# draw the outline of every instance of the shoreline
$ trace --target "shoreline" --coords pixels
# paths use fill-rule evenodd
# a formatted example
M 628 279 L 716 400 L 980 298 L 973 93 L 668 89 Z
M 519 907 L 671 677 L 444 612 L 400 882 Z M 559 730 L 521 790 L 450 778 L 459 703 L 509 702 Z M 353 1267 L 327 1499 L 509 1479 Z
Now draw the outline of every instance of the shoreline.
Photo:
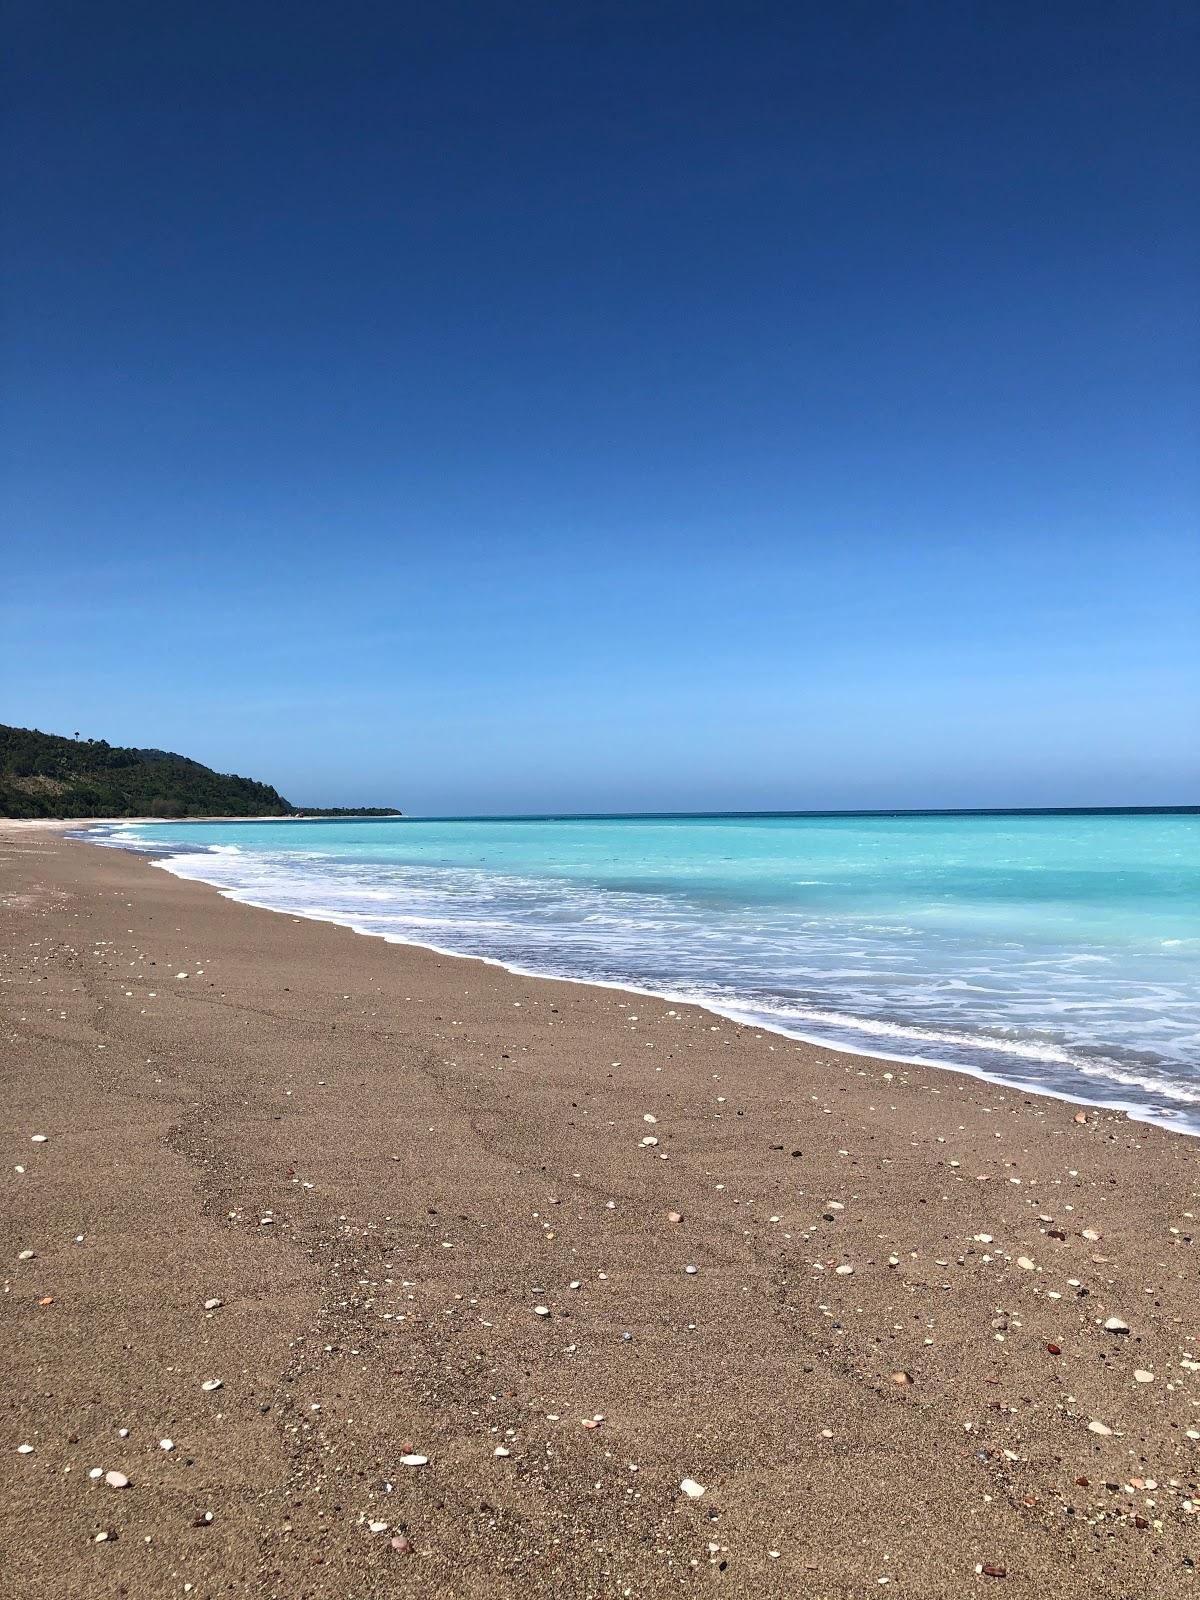
M 289 908 L 284 909 L 253 897 L 249 892 L 175 872 L 167 862 L 177 852 L 167 843 L 138 850 L 135 841 L 87 841 L 104 848 L 125 849 L 185 882 L 201 882 L 230 902 L 281 915 L 342 927 L 364 938 L 378 939 L 390 945 L 411 947 L 454 960 L 477 961 L 519 977 L 576 984 L 626 993 L 672 1004 L 699 1007 L 726 1021 L 771 1033 L 795 1043 L 877 1062 L 960 1074 L 978 1082 L 1087 1109 L 1116 1112 L 1137 1123 L 1189 1138 L 1200 1138 L 1200 1125 L 1191 1128 L 1172 1121 L 1170 1109 L 1159 1111 L 1115 1094 L 1089 1097 L 1004 1075 L 1001 1071 L 957 1061 L 942 1061 L 930 1056 L 893 1052 L 882 1046 L 876 1049 L 787 1027 L 748 1010 L 722 1004 L 720 1000 L 706 995 L 690 995 L 665 988 L 649 988 L 632 981 L 586 977 L 525 967 L 502 957 L 463 951 L 362 926 L 351 919 Z M 848 1014 L 839 1020 L 844 1027 L 871 1033 L 871 1020 Z M 989 1047 L 1002 1054 L 1003 1045 L 990 1040 Z M 121 825 L 97 820 L 95 828 Z M 203 857 L 208 847 L 197 847 L 192 853 Z
M 128 852 L 0 827 L 9 1206 L 5 1209 L 11 1395 L 3 1518 L 35 1594 L 241 1592 L 270 1597 L 722 1594 L 856 1600 L 881 1590 L 922 1600 L 989 1592 L 1042 1597 L 1194 1594 L 1200 1516 L 1194 1146 L 1116 1112 L 1090 1111 L 965 1075 L 806 1046 L 683 1001 L 516 973 L 238 902 Z M 87 1476 L 96 1466 L 130 1478 L 117 1491 Z

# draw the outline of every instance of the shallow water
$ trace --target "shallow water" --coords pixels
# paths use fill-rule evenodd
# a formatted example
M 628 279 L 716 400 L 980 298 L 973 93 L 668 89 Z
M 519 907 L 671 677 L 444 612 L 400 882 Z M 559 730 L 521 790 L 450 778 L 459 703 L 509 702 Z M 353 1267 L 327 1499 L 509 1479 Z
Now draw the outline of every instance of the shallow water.
M 485 957 L 526 972 L 632 986 L 700 1003 L 791 1035 L 869 1053 L 956 1067 L 1019 1086 L 1127 1109 L 1137 1117 L 1200 1133 L 1200 814 L 986 814 L 982 815 L 672 817 L 165 824 L 92 831 L 90 838 L 156 852 L 168 871 L 217 885 L 232 898 L 458 954 Z

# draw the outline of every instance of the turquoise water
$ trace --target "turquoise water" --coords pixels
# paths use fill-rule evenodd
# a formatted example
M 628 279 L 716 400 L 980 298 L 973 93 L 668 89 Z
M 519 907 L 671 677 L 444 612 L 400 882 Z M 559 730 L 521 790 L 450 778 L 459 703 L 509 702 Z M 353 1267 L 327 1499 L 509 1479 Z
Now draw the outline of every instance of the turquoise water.
M 107 842 L 155 850 L 168 871 L 216 885 L 233 898 L 536 973 L 628 985 L 701 1003 L 783 1032 L 867 1053 L 954 1066 L 1020 1086 L 1129 1109 L 1136 1116 L 1200 1133 L 1200 814 L 1080 815 L 767 816 L 150 825 L 108 830 Z

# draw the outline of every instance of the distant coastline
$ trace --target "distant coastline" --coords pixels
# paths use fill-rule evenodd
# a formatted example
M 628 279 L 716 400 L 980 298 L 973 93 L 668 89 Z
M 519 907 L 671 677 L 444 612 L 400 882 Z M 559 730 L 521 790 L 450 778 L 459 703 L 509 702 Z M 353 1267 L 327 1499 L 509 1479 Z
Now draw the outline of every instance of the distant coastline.
M 403 814 L 391 807 L 297 807 L 273 786 L 235 774 L 221 773 L 189 757 L 156 748 L 111 746 L 107 740 L 44 733 L 40 730 L 0 724 L 0 818 L 113 821 L 117 819 L 148 821 L 280 819 L 297 813 L 312 818 L 379 818 Z

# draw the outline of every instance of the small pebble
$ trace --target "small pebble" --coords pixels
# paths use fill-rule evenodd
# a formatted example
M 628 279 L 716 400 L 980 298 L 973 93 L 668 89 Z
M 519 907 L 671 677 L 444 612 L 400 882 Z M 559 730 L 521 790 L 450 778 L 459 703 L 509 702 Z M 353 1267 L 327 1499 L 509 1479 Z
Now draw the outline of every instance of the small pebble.
M 680 1489 L 684 1495 L 691 1499 L 699 1499 L 705 1492 L 705 1487 L 695 1480 L 686 1476 L 680 1483 Z
M 1103 1325 L 1105 1331 L 1124 1334 L 1130 1331 L 1129 1325 L 1123 1320 L 1115 1315 L 1106 1319 Z
M 24 1455 L 33 1454 L 34 1448 L 30 1443 L 23 1443 L 17 1447 L 17 1453 Z
M 110 1487 L 116 1489 L 123 1489 L 129 1487 L 130 1481 L 126 1475 L 116 1470 L 110 1470 L 104 1474 L 104 1482 Z
M 168 1452 L 174 1450 L 174 1441 L 168 1438 L 164 1438 L 159 1441 L 159 1448 L 164 1451 Z
M 1020 1269 L 1029 1271 L 1035 1270 L 1035 1264 L 1032 1259 L 1026 1256 L 1021 1256 L 1017 1258 L 1016 1264 Z
M 428 1459 L 425 1455 L 413 1453 L 401 1455 L 400 1460 L 403 1465 L 414 1468 L 422 1467 L 427 1464 Z
M 550 1309 L 544 1305 L 538 1305 L 533 1308 L 535 1316 L 542 1317 L 548 1317 L 550 1314 Z
M 203 1382 L 201 1387 L 204 1392 L 212 1392 L 219 1389 L 223 1386 L 223 1381 L 217 1378 L 211 1378 Z
M 1088 1423 L 1088 1430 L 1100 1436 L 1110 1436 L 1112 1431 L 1109 1427 L 1097 1420 L 1093 1420 Z
M 1133 1374 L 1135 1381 L 1141 1384 L 1147 1384 L 1154 1381 L 1154 1374 L 1148 1370 L 1142 1369 L 1136 1369 Z

